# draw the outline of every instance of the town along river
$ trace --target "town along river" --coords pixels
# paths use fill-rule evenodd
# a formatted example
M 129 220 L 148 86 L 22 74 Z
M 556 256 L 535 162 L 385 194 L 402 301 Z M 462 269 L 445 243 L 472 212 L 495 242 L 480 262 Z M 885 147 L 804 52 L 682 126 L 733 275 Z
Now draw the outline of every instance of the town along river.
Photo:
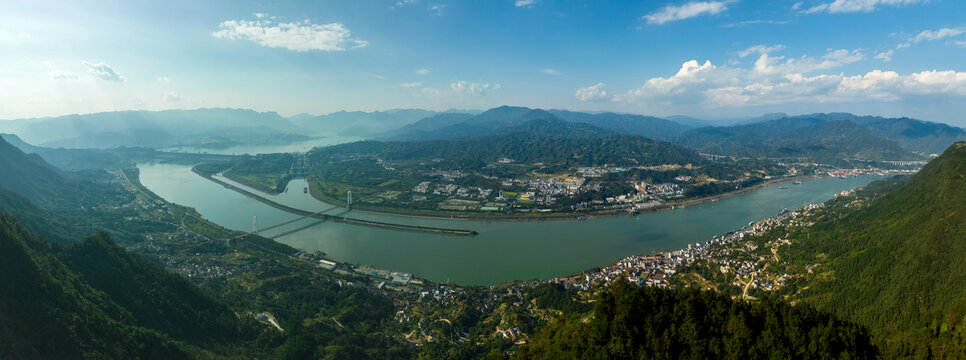
M 783 209 L 796 209 L 807 203 L 819 203 L 831 198 L 838 192 L 862 186 L 882 177 L 867 175 L 846 178 L 826 178 L 802 181 L 801 185 L 772 186 L 746 194 L 679 209 L 647 213 L 635 216 L 618 216 L 583 220 L 499 221 L 451 220 L 419 218 L 354 211 L 347 213 L 346 217 L 390 223 L 478 231 L 477 237 L 453 236 L 385 229 L 331 222 L 325 222 L 276 238 L 280 242 L 312 252 L 319 250 L 340 261 L 411 273 L 434 281 L 473 285 L 489 285 L 507 281 L 550 278 L 612 263 L 631 255 L 684 248 L 690 243 L 701 242 L 756 221 L 774 216 Z M 187 164 L 139 164 L 141 182 L 155 193 L 172 202 L 194 208 L 209 220 L 231 229 L 252 231 L 252 216 L 257 216 L 259 227 L 264 228 L 300 217 L 276 209 L 205 179 L 191 171 Z M 294 180 L 286 193 L 274 195 L 258 194 L 284 205 L 314 212 L 332 207 L 315 200 L 304 192 L 305 180 Z M 274 237 L 319 221 L 309 218 L 259 234 Z M 334 209 L 331 214 L 341 213 L 345 209 Z

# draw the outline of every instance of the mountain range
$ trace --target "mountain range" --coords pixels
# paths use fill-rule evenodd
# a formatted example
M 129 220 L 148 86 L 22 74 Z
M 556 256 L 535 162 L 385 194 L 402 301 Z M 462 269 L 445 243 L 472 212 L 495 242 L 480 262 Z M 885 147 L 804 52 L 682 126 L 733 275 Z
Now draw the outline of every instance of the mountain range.
M 162 147 L 181 145 L 212 146 L 224 146 L 239 142 L 251 143 L 279 141 L 289 142 L 308 139 L 307 131 L 294 125 L 286 119 L 273 112 L 260 113 L 251 110 L 235 109 L 200 109 L 196 110 L 124 111 L 54 117 L 0 121 L 0 132 L 14 133 L 30 144 L 47 147 L 86 148 L 111 148 L 123 146 Z
M 112 148 L 122 146 L 157 148 L 180 146 L 214 148 L 243 144 L 289 143 L 332 134 L 393 141 L 410 141 L 450 139 L 517 132 L 531 120 L 552 121 L 556 133 L 573 130 L 573 136 L 588 136 L 581 130 L 559 126 L 565 123 L 589 125 L 596 129 L 592 133 L 635 135 L 667 141 L 703 152 L 738 157 L 799 158 L 813 160 L 842 159 L 861 160 L 919 160 L 931 154 L 937 154 L 955 141 L 966 140 L 966 131 L 958 127 L 908 118 L 888 118 L 837 113 L 791 116 L 781 113 L 768 114 L 727 126 L 707 126 L 708 121 L 680 116 L 664 118 L 606 112 L 598 113 L 537 109 L 515 106 L 501 106 L 481 112 L 457 110 L 442 112 L 414 109 L 399 109 L 373 112 L 343 111 L 317 116 L 302 114 L 284 118 L 273 112 L 259 112 L 241 109 L 213 109 L 152 111 L 127 111 L 5 121 L 0 121 L 0 131 L 20 136 L 15 140 L 48 148 Z

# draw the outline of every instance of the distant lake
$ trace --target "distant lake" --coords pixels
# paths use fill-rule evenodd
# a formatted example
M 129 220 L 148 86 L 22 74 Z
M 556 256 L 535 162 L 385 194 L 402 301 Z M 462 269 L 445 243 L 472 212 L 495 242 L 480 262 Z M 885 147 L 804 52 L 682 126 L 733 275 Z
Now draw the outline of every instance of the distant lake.
M 279 153 L 306 152 L 315 147 L 331 145 L 361 140 L 364 139 L 359 137 L 343 136 L 336 134 L 323 134 L 319 138 L 298 142 L 282 144 L 262 145 L 252 145 L 246 144 L 222 148 L 213 148 L 189 146 L 172 147 L 163 149 L 165 151 L 232 155 L 235 154 L 256 154 Z
M 846 178 L 827 178 L 804 181 L 801 185 L 787 184 L 787 190 L 774 186 L 718 201 L 670 211 L 583 220 L 557 220 L 512 222 L 427 219 L 352 211 L 348 217 L 404 224 L 475 230 L 480 234 L 473 238 L 391 230 L 328 222 L 275 239 L 280 242 L 312 252 L 319 250 L 340 261 L 411 273 L 431 280 L 471 285 L 490 285 L 512 280 L 543 279 L 577 272 L 598 266 L 611 264 L 627 256 L 682 248 L 772 216 L 784 209 L 796 209 L 807 203 L 820 203 L 833 197 L 838 192 L 863 186 L 882 177 L 867 175 Z M 299 217 L 273 208 L 209 181 L 190 171 L 190 165 L 143 163 L 138 165 L 143 185 L 170 202 L 195 208 L 209 220 L 231 229 L 251 231 L 253 216 L 257 216 L 260 229 Z M 298 179 L 290 182 L 287 192 L 276 196 L 263 195 L 283 204 L 311 211 L 318 211 L 332 206 L 317 201 L 304 193 L 306 181 Z M 260 234 L 269 237 L 308 225 L 319 220 L 308 219 Z

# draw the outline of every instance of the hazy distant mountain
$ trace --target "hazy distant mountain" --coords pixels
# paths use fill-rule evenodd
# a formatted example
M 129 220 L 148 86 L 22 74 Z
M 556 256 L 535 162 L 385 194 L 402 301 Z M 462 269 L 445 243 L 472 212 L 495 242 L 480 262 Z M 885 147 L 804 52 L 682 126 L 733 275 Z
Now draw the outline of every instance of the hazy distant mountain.
M 477 127 L 465 123 L 475 115 L 459 113 L 444 113 L 424 118 L 412 124 L 406 125 L 381 135 L 380 138 L 399 140 L 422 140 L 468 136 L 472 136 Z
M 636 135 L 657 139 L 663 139 L 675 136 L 693 127 L 678 122 L 660 118 L 640 115 L 609 113 L 611 112 L 592 114 L 560 110 L 549 110 L 551 114 L 566 121 L 590 124 L 603 129 L 611 130 L 618 133 Z
M 852 157 L 866 158 L 874 156 L 882 160 L 900 160 L 911 157 L 907 152 L 916 152 L 924 154 L 934 153 L 957 140 L 966 139 L 966 131 L 948 125 L 905 118 L 894 119 L 877 117 L 863 117 L 850 114 L 817 114 L 788 117 L 749 124 L 719 127 L 706 127 L 689 130 L 676 137 L 673 142 L 705 152 L 740 155 L 757 154 L 770 157 L 780 157 L 795 150 L 769 151 L 763 149 L 776 149 L 791 142 L 800 149 L 813 148 L 817 153 L 849 152 Z M 836 135 L 834 128 L 843 133 Z M 830 139 L 839 139 L 837 144 Z M 842 137 L 847 133 L 853 137 Z M 903 147 L 897 151 L 896 146 Z
M 666 119 L 684 125 L 694 128 L 695 127 L 711 126 L 715 124 L 711 121 L 705 120 L 682 115 L 675 115 L 664 118 Z
M 828 114 L 819 114 L 803 115 L 795 118 L 806 118 L 821 119 L 825 121 L 847 120 L 868 128 L 878 135 L 897 142 L 904 147 L 910 150 L 926 154 L 941 154 L 951 143 L 966 140 L 966 131 L 960 128 L 941 123 L 929 122 L 905 117 L 899 118 L 886 118 L 874 116 L 861 116 L 845 113 L 830 113 Z
M 351 112 L 341 111 L 324 115 L 312 116 L 301 114 L 289 118 L 290 121 L 297 125 L 317 133 L 336 133 L 349 136 L 370 136 L 383 133 L 415 122 L 424 118 L 439 114 L 438 112 L 419 109 L 395 109 L 393 110 L 368 112 L 356 111 Z
M 13 134 L 0 133 L 1 138 L 22 151 L 27 154 L 36 154 L 43 158 L 46 162 L 60 169 L 70 171 L 76 171 L 94 169 L 103 169 L 117 166 L 126 160 L 115 150 L 91 149 L 73 149 L 40 147 L 29 144 L 20 139 L 17 135 Z M 150 151 L 145 148 L 144 151 Z
M 596 128 L 619 134 L 637 135 L 657 139 L 669 138 L 686 130 L 691 127 L 668 120 L 648 116 L 608 113 L 599 113 L 595 114 L 560 110 L 547 110 L 510 106 L 500 106 L 474 116 L 466 114 L 445 114 L 429 117 L 387 133 L 382 138 L 413 141 L 418 140 L 445 139 L 503 133 L 534 120 L 559 120 L 571 123 L 579 123 L 591 125 Z
M 25 141 L 39 146 L 81 148 L 109 148 L 123 146 L 161 147 L 179 145 L 199 145 L 215 147 L 235 142 L 258 143 L 307 139 L 306 131 L 294 125 L 274 112 L 259 113 L 251 110 L 235 109 L 197 109 L 199 110 L 126 111 L 4 121 L 0 121 L 0 131 L 17 134 Z

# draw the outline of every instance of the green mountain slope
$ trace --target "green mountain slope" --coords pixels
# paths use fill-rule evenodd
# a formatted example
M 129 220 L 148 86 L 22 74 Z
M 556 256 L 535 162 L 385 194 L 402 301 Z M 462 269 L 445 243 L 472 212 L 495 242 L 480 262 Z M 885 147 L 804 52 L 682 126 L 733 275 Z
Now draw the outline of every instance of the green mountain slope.
M 861 126 L 845 120 L 839 120 L 806 126 L 775 137 L 767 141 L 731 150 L 739 156 L 779 158 L 803 158 L 815 160 L 826 163 L 833 163 L 840 160 L 875 161 L 890 160 L 918 160 L 922 158 L 904 149 L 894 142 L 874 135 L 871 131 Z
M 857 210 L 850 209 L 863 202 L 840 205 L 829 212 L 810 228 L 805 241 L 789 250 L 788 258 L 795 262 L 821 264 L 820 270 L 801 291 L 799 298 L 871 327 L 878 333 L 892 340 L 899 354 L 943 354 L 947 356 L 966 356 L 966 269 L 962 266 L 966 261 L 966 142 L 953 145 L 909 180 L 906 184 Z
M 595 114 L 558 110 L 546 110 L 512 106 L 500 106 L 476 115 L 464 114 L 443 114 L 426 118 L 414 123 L 386 133 L 384 138 L 390 140 L 416 141 L 425 140 L 448 139 L 486 135 L 498 135 L 515 131 L 532 121 L 562 121 L 580 128 L 589 127 L 601 129 L 608 133 L 634 135 L 657 139 L 669 138 L 691 127 L 665 119 L 636 115 L 608 113 Z
M 188 357 L 185 348 L 161 333 L 133 325 L 131 313 L 112 302 L 109 296 L 93 288 L 51 254 L 42 241 L 32 237 L 10 216 L 0 213 L 0 290 L 0 339 L 0 359 L 44 359 L 57 358 L 70 359 L 93 358 L 158 358 L 180 359 Z M 140 276 L 132 273 L 126 276 Z
M 59 170 L 48 164 L 38 155 L 34 154 L 28 155 L 0 138 L 0 169 L 3 169 L 3 174 L 0 178 L 0 186 L 14 191 L 25 196 L 33 201 L 42 203 L 55 201 L 52 197 L 61 191 L 65 181 L 62 174 Z
M 176 339 L 186 342 L 195 342 L 201 345 L 210 345 L 217 340 L 232 338 L 237 334 L 238 319 L 229 309 L 201 291 L 182 277 L 166 270 L 142 257 L 131 254 L 118 246 L 104 234 L 98 234 L 65 248 L 60 257 L 71 270 L 80 276 L 91 286 L 110 296 L 111 300 L 129 312 L 136 325 L 160 331 Z
M 599 296 L 591 318 L 579 319 L 573 316 L 550 326 L 537 334 L 517 358 L 526 359 L 740 359 L 746 358 L 799 359 L 870 359 L 876 357 L 876 350 L 871 344 L 867 332 L 861 327 L 805 306 L 791 306 L 784 302 L 769 300 L 752 303 L 736 301 L 727 296 L 708 291 L 686 290 L 669 290 L 647 287 L 636 288 L 621 280 L 614 287 Z
M 751 153 L 768 153 L 769 157 L 779 157 L 783 152 L 773 150 L 772 143 L 793 140 L 801 145 L 808 145 L 800 148 L 806 149 L 810 146 L 826 147 L 832 138 L 820 134 L 828 129 L 843 127 L 842 123 L 853 124 L 865 130 L 861 138 L 837 142 L 848 147 L 836 148 L 836 151 L 843 151 L 853 158 L 858 154 L 865 153 L 863 157 L 877 156 L 884 160 L 904 160 L 914 156 L 910 152 L 923 154 L 938 153 L 956 141 L 966 140 L 966 131 L 944 124 L 905 118 L 887 118 L 867 116 L 860 116 L 844 113 L 793 115 L 751 123 L 746 123 L 730 126 L 709 126 L 688 130 L 675 137 L 672 142 L 706 152 L 736 155 Z M 879 156 L 880 150 L 888 150 L 886 154 Z M 862 147 L 867 144 L 880 149 Z M 810 145 L 802 140 L 812 140 Z M 901 158 L 886 158 L 886 155 L 896 157 Z
M 605 164 L 628 165 L 656 165 L 674 163 L 701 163 L 697 153 L 675 145 L 638 136 L 628 135 L 604 135 L 608 132 L 583 124 L 571 124 L 555 121 L 564 127 L 556 127 L 552 120 L 534 120 L 516 128 L 521 130 L 500 135 L 492 135 L 452 140 L 434 140 L 414 142 L 388 142 L 366 141 L 337 145 L 313 150 L 309 156 L 312 163 L 320 163 L 332 159 L 376 154 L 389 160 L 406 160 L 442 158 L 462 163 L 494 162 L 505 157 L 528 163 L 542 162 L 547 164 L 592 166 Z M 557 135 L 566 131 L 596 134 L 600 136 L 578 137 Z

